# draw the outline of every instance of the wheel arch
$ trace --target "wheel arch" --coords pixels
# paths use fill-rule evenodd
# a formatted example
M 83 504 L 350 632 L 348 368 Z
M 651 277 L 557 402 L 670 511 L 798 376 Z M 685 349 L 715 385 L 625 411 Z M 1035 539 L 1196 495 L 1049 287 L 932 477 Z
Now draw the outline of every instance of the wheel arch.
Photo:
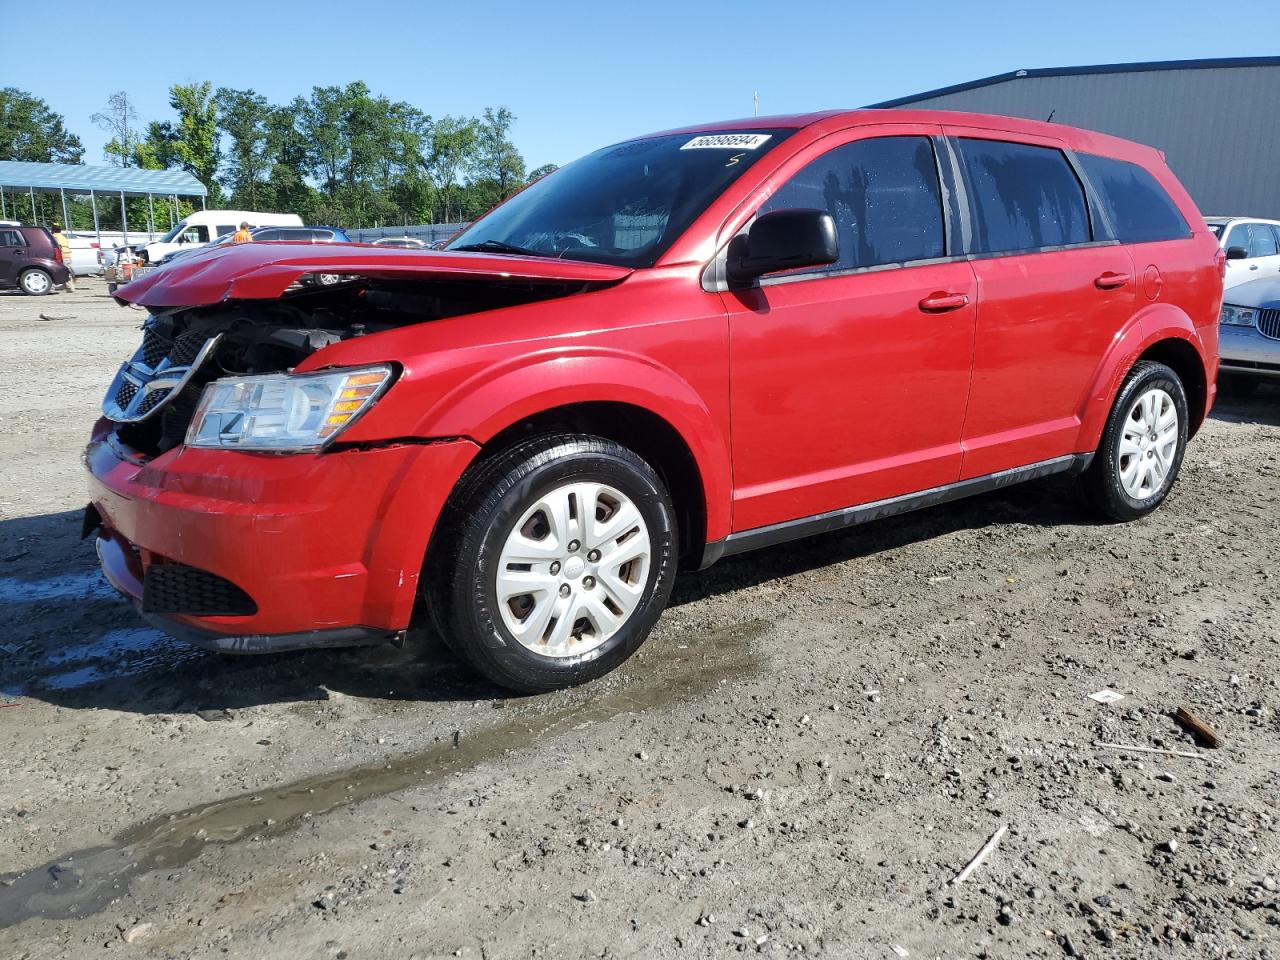
M 546 408 L 515 420 L 483 441 L 479 452 L 466 471 L 470 475 L 519 442 L 538 436 L 562 433 L 587 434 L 611 440 L 632 450 L 652 466 L 668 489 L 675 508 L 679 534 L 679 551 L 682 565 L 699 563 L 707 539 L 708 521 L 708 498 L 703 473 L 689 442 L 674 425 L 650 409 L 633 403 L 607 400 L 583 401 Z M 465 474 L 455 487 L 455 493 L 462 491 L 469 477 Z
M 1205 359 L 1205 348 L 1194 325 L 1185 312 L 1171 304 L 1152 304 L 1139 313 L 1119 332 L 1098 368 L 1082 409 L 1078 448 L 1082 453 L 1096 449 L 1109 414 L 1123 382 L 1136 363 L 1142 360 L 1151 360 L 1167 364 L 1178 374 L 1186 390 L 1190 415 L 1189 436 L 1193 436 L 1207 415 L 1210 399 L 1210 374 Z

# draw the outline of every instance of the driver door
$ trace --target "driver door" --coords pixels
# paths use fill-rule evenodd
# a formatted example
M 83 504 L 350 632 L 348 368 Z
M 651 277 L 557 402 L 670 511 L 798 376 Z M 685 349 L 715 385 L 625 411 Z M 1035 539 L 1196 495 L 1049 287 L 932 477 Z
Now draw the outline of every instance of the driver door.
M 723 292 L 730 330 L 732 455 L 735 491 L 732 529 L 740 532 L 955 482 L 961 469 L 961 438 L 973 358 L 977 287 L 969 262 L 948 257 L 947 224 L 933 139 L 941 130 L 931 126 L 897 125 L 859 129 L 815 144 L 780 172 L 781 185 L 760 204 L 757 213 L 796 208 L 825 209 L 836 221 L 841 258 L 830 266 L 768 275 L 755 286 Z

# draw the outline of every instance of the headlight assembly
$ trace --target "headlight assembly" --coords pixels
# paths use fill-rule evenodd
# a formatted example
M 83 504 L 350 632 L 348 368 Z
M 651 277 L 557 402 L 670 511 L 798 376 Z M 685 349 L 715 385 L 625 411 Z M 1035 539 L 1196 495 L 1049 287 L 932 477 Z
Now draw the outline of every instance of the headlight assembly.
M 185 443 L 191 447 L 292 452 L 321 450 L 376 402 L 394 377 L 389 364 L 305 374 L 279 374 L 224 378 L 207 385 L 187 434 Z
M 1255 326 L 1257 311 L 1253 308 L 1224 304 L 1221 311 L 1220 323 L 1224 325 L 1243 326 Z

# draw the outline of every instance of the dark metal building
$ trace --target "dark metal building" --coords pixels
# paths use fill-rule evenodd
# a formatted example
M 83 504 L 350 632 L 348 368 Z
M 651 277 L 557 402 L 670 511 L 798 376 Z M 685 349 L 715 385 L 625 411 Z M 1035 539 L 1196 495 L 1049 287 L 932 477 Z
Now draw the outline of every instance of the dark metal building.
M 907 107 L 977 112 L 1047 120 L 1100 131 L 1158 147 L 1205 215 L 1243 215 L 1280 218 L 1280 56 L 1155 62 L 1016 71 L 871 105 L 878 108 Z

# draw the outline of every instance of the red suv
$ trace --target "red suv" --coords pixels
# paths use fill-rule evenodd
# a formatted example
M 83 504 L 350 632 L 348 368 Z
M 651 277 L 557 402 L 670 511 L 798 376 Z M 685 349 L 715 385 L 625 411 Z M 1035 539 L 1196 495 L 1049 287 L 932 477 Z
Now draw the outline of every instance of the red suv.
M 248 652 L 397 640 L 418 612 L 487 677 L 529 692 L 583 681 L 615 668 L 641 645 L 667 601 L 677 566 L 704 567 L 721 557 L 1059 472 L 1077 473 L 1094 504 L 1111 519 L 1141 518 L 1162 503 L 1214 398 L 1223 258 L 1216 240 L 1156 150 L 1087 131 L 998 117 L 916 111 L 857 111 L 740 121 L 658 134 L 604 148 L 540 180 L 475 223 L 441 251 L 250 244 L 196 254 L 119 289 L 118 298 L 151 307 L 141 346 L 115 377 L 86 453 L 93 501 L 86 519 L 110 582 L 173 635 L 220 650 Z M 331 287 L 306 282 L 319 273 L 340 275 Z

